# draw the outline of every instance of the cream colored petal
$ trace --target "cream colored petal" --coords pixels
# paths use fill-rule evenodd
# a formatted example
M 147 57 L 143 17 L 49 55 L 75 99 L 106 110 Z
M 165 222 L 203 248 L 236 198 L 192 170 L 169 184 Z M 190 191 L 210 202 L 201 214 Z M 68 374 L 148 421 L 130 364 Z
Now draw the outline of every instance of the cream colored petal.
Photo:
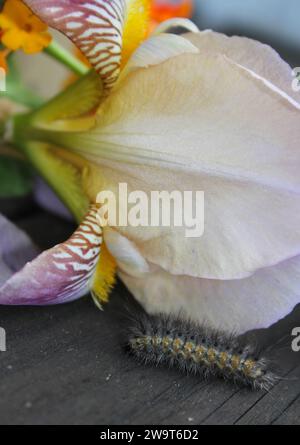
M 150 66 L 157 65 L 173 57 L 187 53 L 198 53 L 198 49 L 188 40 L 178 35 L 170 34 L 160 34 L 151 37 L 141 44 L 131 57 L 121 74 L 120 81 L 133 71 L 139 68 L 146 68 Z
M 184 54 L 159 65 L 133 72 L 118 90 L 100 107 L 98 127 L 88 134 L 69 135 L 64 143 L 101 167 L 101 172 L 107 179 L 106 186 L 116 190 L 117 182 L 127 182 L 129 190 L 158 190 L 205 191 L 205 232 L 201 238 L 186 238 L 184 228 L 153 228 L 137 227 L 120 228 L 121 233 L 126 234 L 135 242 L 146 259 L 173 273 L 207 278 L 230 279 L 248 276 L 260 268 L 270 266 L 300 253 L 300 112 L 292 103 L 235 63 L 225 55 L 208 54 Z M 267 60 L 270 72 L 276 71 L 283 88 L 285 68 L 278 67 L 278 56 L 268 52 Z M 261 66 L 265 63 L 262 55 Z
M 240 280 L 231 280 L 225 281 L 194 278 L 183 276 L 173 276 L 154 265 L 152 273 L 140 278 L 134 277 L 121 273 L 121 278 L 140 303 L 151 313 L 163 312 L 176 315 L 180 312 L 196 322 L 208 324 L 214 328 L 241 334 L 249 330 L 268 327 L 289 313 L 300 301 L 300 256 L 273 267 L 260 270 L 251 277 Z
M 223 54 L 237 63 L 254 72 L 259 76 L 266 79 L 293 98 L 300 103 L 300 94 L 292 90 L 292 69 L 287 63 L 283 61 L 278 53 L 271 47 L 258 41 L 244 37 L 235 36 L 229 37 L 221 33 L 214 32 L 210 30 L 199 32 L 196 37 L 193 33 L 184 34 L 185 38 L 189 39 L 199 50 L 203 57 L 207 54 Z
M 138 250 L 134 243 L 125 237 L 121 235 L 115 230 L 114 230 L 109 227 L 104 228 L 104 239 L 107 247 L 112 256 L 117 260 L 123 272 L 130 274 L 133 276 L 140 276 L 145 274 L 149 272 L 149 268 L 148 264 Z
M 157 26 L 152 34 L 153 35 L 158 35 L 158 34 L 167 32 L 172 28 L 179 27 L 184 29 L 188 32 L 192 32 L 195 33 L 199 32 L 199 28 L 190 20 L 185 18 L 179 17 L 175 18 L 172 18 L 164 21 Z

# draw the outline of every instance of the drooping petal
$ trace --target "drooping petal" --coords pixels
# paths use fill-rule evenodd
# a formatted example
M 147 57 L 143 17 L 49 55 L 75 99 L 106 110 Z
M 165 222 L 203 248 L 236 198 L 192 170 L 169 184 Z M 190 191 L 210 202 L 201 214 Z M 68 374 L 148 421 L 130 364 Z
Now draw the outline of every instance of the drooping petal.
M 121 88 L 114 92 L 100 108 L 97 128 L 86 134 L 64 134 L 62 143 L 101 167 L 101 179 L 106 176 L 106 189 L 117 192 L 117 183 L 122 182 L 128 183 L 128 191 L 140 190 L 150 194 L 151 190 L 205 191 L 205 231 L 201 238 L 185 238 L 186 228 L 119 227 L 120 232 L 133 239 L 146 259 L 172 273 L 197 277 L 225 279 L 241 278 L 250 275 L 260 268 L 268 267 L 300 253 L 300 157 L 299 142 L 300 138 L 299 109 L 287 94 L 288 74 L 285 63 L 271 50 L 262 49 L 260 66 L 264 66 L 264 53 L 267 60 L 268 69 L 280 90 L 286 89 L 286 97 L 241 67 L 240 52 L 243 40 L 236 49 L 237 58 L 227 56 L 220 44 L 220 53 L 190 54 L 181 55 L 159 65 L 136 71 L 126 78 Z M 94 194 L 100 190 L 94 173 Z M 201 33 L 192 35 L 194 45 L 197 38 L 201 41 Z M 248 49 L 248 40 L 244 43 Z
M 214 328 L 224 330 L 230 333 L 234 332 L 241 334 L 251 329 L 267 328 L 292 311 L 295 306 L 300 302 L 300 256 L 272 267 L 260 270 L 250 277 L 239 280 L 212 280 L 172 275 L 157 266 L 152 266 L 152 272 L 141 277 L 120 273 L 122 280 L 137 299 L 150 313 L 183 314 L 188 318 L 200 323 L 207 324 Z
M 70 38 L 73 42 L 85 55 L 99 74 L 103 82 L 104 88 L 109 91 L 119 76 L 122 51 L 122 40 L 125 10 L 126 4 L 125 0 L 26 0 L 25 3 L 41 18 L 48 24 Z
M 34 260 L 26 264 L 24 268 L 12 276 L 0 289 L 0 304 L 5 305 L 42 305 L 63 303 L 74 300 L 86 294 L 90 289 L 98 261 L 102 242 L 102 230 L 97 221 L 97 206 L 92 206 L 82 223 L 69 240 L 50 249 L 42 253 Z

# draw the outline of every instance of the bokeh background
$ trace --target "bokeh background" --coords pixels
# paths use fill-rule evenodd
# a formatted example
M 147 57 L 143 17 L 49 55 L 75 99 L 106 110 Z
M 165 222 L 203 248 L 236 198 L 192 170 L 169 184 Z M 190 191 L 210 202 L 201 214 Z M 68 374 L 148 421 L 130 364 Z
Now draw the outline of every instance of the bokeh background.
M 294 0 L 195 0 L 195 20 L 201 28 L 209 28 L 231 34 L 240 34 L 253 37 L 270 44 L 284 51 L 289 51 L 295 58 L 298 52 L 298 59 L 300 59 L 300 0 Z

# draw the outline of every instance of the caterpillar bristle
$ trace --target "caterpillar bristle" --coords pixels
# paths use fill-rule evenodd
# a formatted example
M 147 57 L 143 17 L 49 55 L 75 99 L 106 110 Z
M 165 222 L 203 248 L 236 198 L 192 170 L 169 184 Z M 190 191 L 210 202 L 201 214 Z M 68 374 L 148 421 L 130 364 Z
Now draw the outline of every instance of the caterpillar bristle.
M 270 390 L 279 378 L 271 371 L 269 361 L 259 355 L 256 348 L 233 334 L 229 335 L 205 326 L 199 326 L 189 321 L 184 321 L 181 317 L 175 318 L 162 315 L 151 316 L 144 314 L 135 318 L 135 322 L 129 329 L 126 346 L 127 351 L 131 354 L 140 362 L 145 364 L 162 365 L 178 368 L 185 373 L 199 375 L 206 379 L 216 377 L 231 381 L 240 386 L 245 386 L 255 390 Z

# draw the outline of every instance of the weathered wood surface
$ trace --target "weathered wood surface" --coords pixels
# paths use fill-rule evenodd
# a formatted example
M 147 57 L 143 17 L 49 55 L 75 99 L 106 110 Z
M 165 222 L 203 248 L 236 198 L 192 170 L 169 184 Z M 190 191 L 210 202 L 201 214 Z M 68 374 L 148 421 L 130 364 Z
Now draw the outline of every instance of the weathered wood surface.
M 284 378 L 270 393 L 260 392 L 250 392 L 219 381 L 206 382 L 194 377 L 181 376 L 177 371 L 139 366 L 123 352 L 121 345 L 123 336 L 122 309 L 125 300 L 131 297 L 120 283 L 112 294 L 111 301 L 104 312 L 100 312 L 89 297 L 67 305 L 40 308 L 0 307 L 0 325 L 6 329 L 8 351 L 0 354 L 0 424 L 218 424 L 300 424 L 300 354 L 291 351 L 291 329 L 300 324 L 300 308 L 296 309 L 289 317 L 270 329 L 252 334 L 268 350 L 267 355 L 279 364 Z M 0 212 L 4 212 L 22 228 L 28 232 L 40 247 L 45 248 L 65 239 L 74 230 L 72 225 L 37 208 L 33 203 L 16 200 L 0 202 Z

